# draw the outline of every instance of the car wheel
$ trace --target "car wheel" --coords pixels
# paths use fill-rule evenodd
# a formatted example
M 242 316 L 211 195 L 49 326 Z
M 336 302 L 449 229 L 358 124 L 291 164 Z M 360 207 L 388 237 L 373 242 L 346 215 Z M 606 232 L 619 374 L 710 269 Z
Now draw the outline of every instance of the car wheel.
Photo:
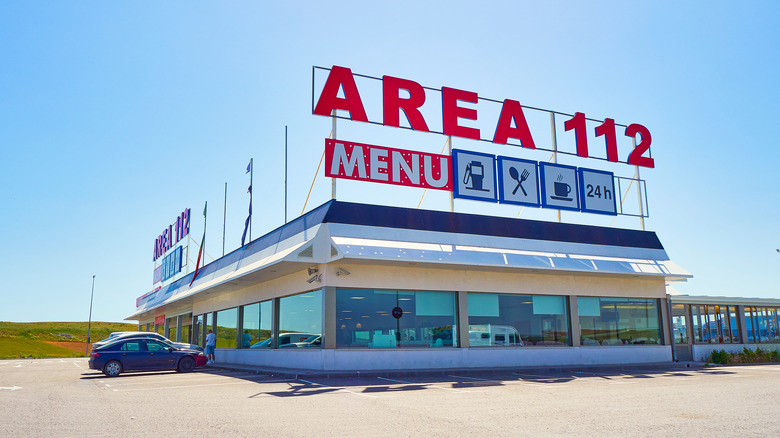
M 194 370 L 196 364 L 194 359 L 192 357 L 186 356 L 185 357 L 181 359 L 178 365 L 177 370 L 177 371 L 182 372 L 190 372 Z
M 122 366 L 120 362 L 115 360 L 110 361 L 104 366 L 103 371 L 104 374 L 109 377 L 115 377 L 119 375 L 122 371 Z

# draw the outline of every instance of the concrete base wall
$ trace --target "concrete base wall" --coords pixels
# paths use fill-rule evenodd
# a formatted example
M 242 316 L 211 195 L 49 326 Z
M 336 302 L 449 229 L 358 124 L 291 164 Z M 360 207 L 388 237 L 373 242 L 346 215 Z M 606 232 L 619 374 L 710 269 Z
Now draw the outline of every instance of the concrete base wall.
M 711 360 L 711 352 L 715 350 L 724 350 L 730 353 L 735 353 L 742 352 L 744 347 L 754 351 L 758 348 L 765 351 L 780 350 L 780 344 L 774 343 L 769 343 L 765 344 L 697 344 L 693 345 L 693 361 L 708 362 Z
M 470 368 L 594 365 L 672 362 L 670 346 L 659 346 L 591 347 L 545 347 L 523 348 L 446 348 L 415 350 L 385 349 L 360 350 L 340 349 L 305 349 L 253 350 L 217 349 L 215 358 L 220 362 L 272 367 L 334 371 L 349 370 L 393 370 L 416 369 Z

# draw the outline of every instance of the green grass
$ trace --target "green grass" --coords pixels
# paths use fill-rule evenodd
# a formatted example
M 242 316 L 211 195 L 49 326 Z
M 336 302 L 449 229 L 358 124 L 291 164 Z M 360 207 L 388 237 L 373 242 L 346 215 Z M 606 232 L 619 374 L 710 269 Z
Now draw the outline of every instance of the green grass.
M 54 345 L 50 345 L 43 341 L 24 339 L 4 338 L 0 338 L 0 358 L 6 359 L 11 358 L 50 358 L 63 357 L 84 356 L 84 351 L 77 353 L 71 350 Z M 80 345 L 85 346 L 85 344 Z
M 46 322 L 24 323 L 0 322 L 0 358 L 6 359 L 10 358 L 29 357 L 35 358 L 85 356 L 88 322 Z M 90 333 L 91 341 L 96 341 L 106 338 L 112 331 L 137 331 L 137 326 L 133 324 L 102 322 L 92 322 Z M 74 343 L 70 349 L 48 344 L 46 341 Z

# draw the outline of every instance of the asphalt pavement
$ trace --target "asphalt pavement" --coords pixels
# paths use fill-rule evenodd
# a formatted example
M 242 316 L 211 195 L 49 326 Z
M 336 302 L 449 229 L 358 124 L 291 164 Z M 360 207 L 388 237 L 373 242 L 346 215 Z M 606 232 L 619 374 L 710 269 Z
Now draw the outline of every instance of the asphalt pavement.
M 306 436 L 385 437 L 520 436 L 776 436 L 780 423 L 776 405 L 780 397 L 780 364 L 728 367 L 645 366 L 550 369 L 440 370 L 436 373 L 354 373 L 330 374 L 273 372 L 282 370 L 242 369 L 221 364 L 191 373 L 161 372 L 127 373 L 113 379 L 88 368 L 86 358 L 29 360 L 0 360 L 0 436 L 153 436 L 180 437 Z

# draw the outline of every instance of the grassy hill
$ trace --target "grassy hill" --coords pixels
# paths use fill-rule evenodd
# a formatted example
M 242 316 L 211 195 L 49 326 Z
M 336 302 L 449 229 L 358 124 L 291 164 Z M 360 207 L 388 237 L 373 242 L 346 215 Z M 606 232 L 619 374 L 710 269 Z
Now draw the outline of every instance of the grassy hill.
M 0 359 L 19 358 L 74 357 L 85 357 L 88 322 L 44 322 L 26 323 L 0 322 Z M 133 324 L 102 322 L 93 322 L 91 326 L 90 337 L 92 341 L 104 339 L 113 331 L 137 331 L 137 325 Z

